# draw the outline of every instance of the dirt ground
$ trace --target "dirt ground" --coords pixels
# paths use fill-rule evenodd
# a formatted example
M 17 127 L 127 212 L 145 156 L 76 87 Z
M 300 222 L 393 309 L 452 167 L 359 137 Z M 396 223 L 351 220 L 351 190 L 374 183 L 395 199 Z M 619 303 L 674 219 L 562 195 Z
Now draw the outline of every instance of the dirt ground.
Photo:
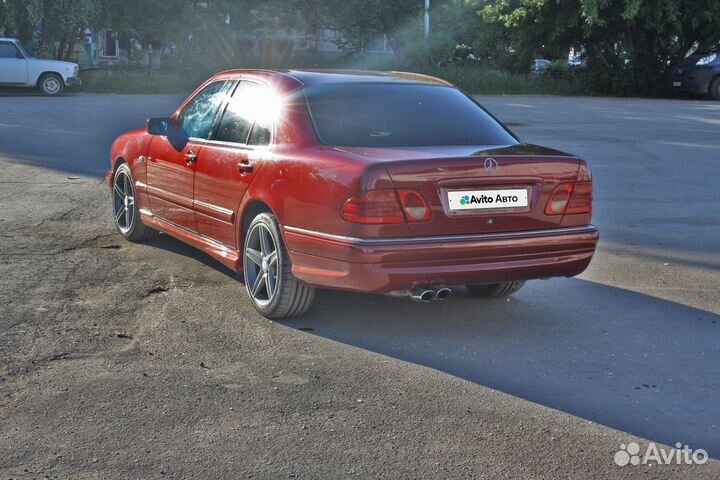
M 493 359 L 482 364 L 450 330 L 437 330 L 436 322 L 458 315 L 475 325 L 483 321 L 483 308 L 499 316 L 509 308 L 508 318 L 489 324 L 476 341 L 499 345 L 521 343 L 513 326 L 522 321 L 525 333 L 550 342 L 534 321 L 558 316 L 522 299 L 542 296 L 545 287 L 534 287 L 518 302 L 482 307 L 459 292 L 458 298 L 438 305 L 418 305 L 402 299 L 335 293 L 322 294 L 309 316 L 286 323 L 268 321 L 254 312 L 234 274 L 204 255 L 166 236 L 145 245 L 125 243 L 113 229 L 108 190 L 97 173 L 45 166 L 28 141 L 0 129 L 0 478 L 522 478 L 719 478 L 720 464 L 616 467 L 612 456 L 631 440 L 646 445 L 649 440 L 593 422 L 563 403 L 563 395 L 548 389 L 542 399 L 510 395 L 467 373 L 445 346 L 465 352 L 476 370 L 492 368 Z M 717 343 L 714 307 L 703 313 L 695 345 L 714 363 L 718 354 L 699 342 Z M 594 294 L 607 294 L 573 282 L 590 283 L 610 274 L 601 268 L 585 280 L 563 280 L 552 284 Z M 578 394 L 567 386 L 576 383 L 581 392 L 585 377 L 569 375 L 563 385 L 569 399 Z M 699 389 L 712 397 L 717 369 Z M 433 352 L 433 362 L 413 358 L 404 351 Z M 646 387 L 628 385 L 627 396 L 644 394 Z M 70 129 L 58 116 L 46 128 Z M 609 393 L 598 401 L 610 405 L 616 399 Z M 525 360 L 517 369 L 532 371 L 532 362 Z M 619 302 L 641 302 L 635 297 L 617 297 Z M 387 345 L 376 343 L 386 327 Z M 360 330 L 374 334 L 357 341 Z M 545 345 L 556 358 L 565 355 Z M 553 376 L 567 374 L 552 366 Z M 667 397 L 672 409 L 677 398 Z M 549 385 L 555 380 L 539 375 Z M 433 331 L 432 340 L 421 331 Z

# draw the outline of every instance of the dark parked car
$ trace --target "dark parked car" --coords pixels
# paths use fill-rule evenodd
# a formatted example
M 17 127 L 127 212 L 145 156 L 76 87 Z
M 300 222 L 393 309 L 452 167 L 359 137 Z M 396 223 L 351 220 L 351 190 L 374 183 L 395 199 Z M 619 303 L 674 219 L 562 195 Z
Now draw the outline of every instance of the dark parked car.
M 716 100 L 720 100 L 720 34 L 716 34 L 699 46 L 697 50 L 683 60 L 681 64 L 674 73 L 673 80 L 673 87 L 680 91 L 697 94 L 705 95 L 709 95 Z

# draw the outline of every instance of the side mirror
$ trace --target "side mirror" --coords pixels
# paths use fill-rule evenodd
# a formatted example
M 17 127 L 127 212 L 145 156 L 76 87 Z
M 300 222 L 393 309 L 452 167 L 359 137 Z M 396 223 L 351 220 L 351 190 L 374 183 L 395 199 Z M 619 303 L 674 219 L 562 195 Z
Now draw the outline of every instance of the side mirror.
M 25 59 L 24 55 L 18 51 L 17 51 L 15 56 L 17 60 L 18 59 Z
M 167 117 L 161 117 L 157 118 L 149 118 L 146 123 L 146 130 L 148 134 L 152 135 L 167 136 L 176 122 L 174 119 Z

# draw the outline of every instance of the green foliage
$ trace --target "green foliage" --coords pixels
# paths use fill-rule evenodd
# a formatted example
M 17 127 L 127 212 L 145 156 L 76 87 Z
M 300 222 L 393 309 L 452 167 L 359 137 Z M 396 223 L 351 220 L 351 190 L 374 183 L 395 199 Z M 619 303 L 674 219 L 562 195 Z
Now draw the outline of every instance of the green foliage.
M 575 68 L 569 66 L 567 62 L 563 60 L 552 62 L 549 67 L 542 71 L 541 75 L 550 77 L 557 80 L 568 80 L 573 81 L 579 79 L 582 75 L 583 72 Z
M 58 45 L 57 57 L 69 57 L 86 27 L 115 29 L 125 49 L 130 45 L 147 50 L 173 45 L 178 54 L 165 62 L 174 64 L 180 71 L 209 72 L 228 67 L 251 66 L 265 67 L 341 65 L 356 68 L 394 68 L 414 70 L 445 68 L 469 84 L 482 86 L 501 83 L 490 78 L 503 78 L 510 86 L 522 83 L 552 87 L 548 78 L 582 86 L 585 91 L 622 95 L 652 95 L 665 94 L 671 70 L 692 46 L 720 30 L 720 0 L 432 0 L 430 38 L 423 36 L 423 0 L 162 0 L 0 0 L 0 29 L 30 45 Z M 313 48 L 325 28 L 336 32 L 339 45 L 353 56 L 343 61 L 328 61 L 313 55 Z M 380 59 L 370 54 L 372 35 L 385 35 L 395 55 Z M 527 77 L 533 58 L 559 59 L 545 75 Z M 571 48 L 584 52 L 588 68 L 573 70 L 564 63 Z M 498 73 L 478 74 L 480 68 Z M 41 35 L 34 34 L 37 25 L 42 25 Z
M 27 43 L 32 40 L 33 26 L 30 18 L 30 14 L 26 0 L 0 0 L 0 31 L 7 36 L 13 35 Z
M 82 76 L 83 80 L 83 91 L 94 93 L 175 93 L 187 95 L 206 79 L 210 73 L 202 70 L 181 74 L 176 69 L 165 69 L 161 71 L 146 69 L 122 69 L 120 70 L 96 70 L 84 72 Z
M 370 49 L 370 35 L 374 33 L 385 34 L 393 50 L 398 54 L 402 55 L 406 47 L 410 46 L 413 40 L 422 35 L 422 20 L 423 2 L 416 0 L 344 0 L 340 2 L 322 2 L 320 9 L 321 22 L 323 26 L 340 34 L 337 39 L 340 47 L 348 51 L 364 52 Z
M 720 2 L 713 0 L 500 0 L 483 5 L 479 10 L 486 21 L 506 29 L 512 48 L 522 55 L 542 54 L 557 58 L 567 54 L 569 48 L 574 46 L 586 48 L 591 79 L 595 88 L 612 94 L 656 95 L 664 93 L 672 67 L 680 61 L 691 46 L 712 33 L 720 30 Z
M 161 46 L 163 42 L 180 42 L 188 35 L 194 22 L 192 20 L 195 1 L 189 0 L 172 0 L 158 1 L 136 0 L 101 0 L 104 4 L 103 14 L 95 27 L 109 28 L 140 41 L 144 45 Z
M 27 0 L 26 4 L 31 23 L 43 22 L 43 29 L 47 31 L 51 35 L 60 35 L 91 24 L 97 19 L 102 7 L 102 0 Z
M 103 7 L 103 0 L 28 0 L 26 4 L 30 22 L 34 25 L 41 25 L 41 37 L 36 39 L 40 44 L 44 44 L 53 39 L 59 42 L 55 56 L 61 59 L 70 58 L 85 27 L 94 23 L 97 19 Z
M 420 72 L 446 79 L 463 90 L 472 94 L 493 95 L 511 94 L 515 95 L 536 94 L 561 95 L 587 95 L 591 93 L 580 78 L 571 75 L 565 78 L 555 78 L 550 75 L 538 75 L 513 73 L 479 65 L 477 66 L 448 66 L 423 69 Z
M 586 95 L 590 93 L 580 78 L 554 78 L 550 75 L 514 74 L 482 66 L 459 66 L 450 65 L 415 69 L 415 71 L 446 79 L 470 94 L 546 94 L 569 95 Z M 115 71 L 97 70 L 83 73 L 83 90 L 87 92 L 100 93 L 169 93 L 188 94 L 211 73 L 201 70 L 181 75 L 176 70 L 166 69 L 156 71 L 145 69 L 123 69 Z M 337 62 L 306 65 L 301 66 L 330 67 L 341 67 L 348 66 Z M 402 70 L 400 65 L 386 65 L 380 65 L 381 68 Z
M 423 38 L 421 30 L 416 30 L 416 36 L 409 41 L 404 53 L 404 57 L 410 65 L 416 68 L 451 63 L 465 63 L 469 54 L 484 56 L 476 51 L 474 43 L 478 33 L 483 31 L 482 21 L 475 13 L 473 6 L 465 0 L 434 0 L 431 4 L 430 14 L 431 18 L 430 35 L 427 39 Z M 419 28 L 422 24 L 420 18 L 416 22 Z

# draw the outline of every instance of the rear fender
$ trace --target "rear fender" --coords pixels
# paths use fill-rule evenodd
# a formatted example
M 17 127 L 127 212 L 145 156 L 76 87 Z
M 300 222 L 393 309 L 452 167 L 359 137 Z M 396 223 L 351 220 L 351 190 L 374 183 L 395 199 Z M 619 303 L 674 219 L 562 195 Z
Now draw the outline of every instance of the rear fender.
M 344 236 L 367 238 L 408 236 L 407 224 L 371 225 L 351 223 L 341 217 L 341 207 L 347 199 L 364 191 L 376 189 L 392 189 L 393 185 L 385 168 L 381 165 L 348 162 L 335 152 L 323 159 L 322 153 L 309 151 L 300 157 L 265 160 L 274 164 L 262 167 L 248 188 L 240 204 L 237 216 L 240 229 L 248 208 L 253 202 L 262 202 L 270 208 L 282 226 L 291 226 L 318 232 Z M 282 157 L 282 152 L 275 151 L 276 157 Z M 288 245 L 290 251 L 294 245 Z

